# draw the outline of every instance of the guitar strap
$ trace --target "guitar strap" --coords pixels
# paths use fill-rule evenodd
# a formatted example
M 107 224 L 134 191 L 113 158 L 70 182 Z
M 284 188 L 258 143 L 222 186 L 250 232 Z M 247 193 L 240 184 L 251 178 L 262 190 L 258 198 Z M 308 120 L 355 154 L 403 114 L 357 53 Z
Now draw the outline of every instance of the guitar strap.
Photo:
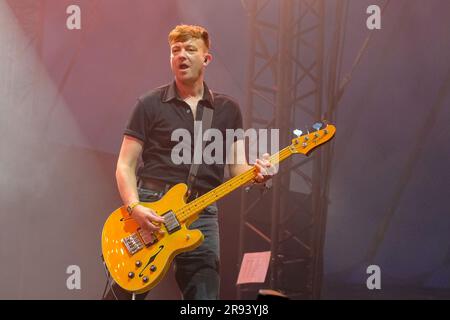
M 213 115 L 213 108 L 206 107 L 199 104 L 199 108 L 198 112 L 202 112 L 202 130 L 198 130 L 195 133 L 194 142 L 194 146 L 199 139 L 203 140 L 202 141 L 202 149 L 200 150 L 202 153 L 205 148 L 208 137 L 204 138 L 198 135 L 202 135 L 203 132 L 207 132 L 207 130 L 211 128 L 212 121 Z M 187 197 L 189 198 L 191 194 L 196 181 L 198 171 L 200 164 L 194 161 L 196 151 L 194 147 L 194 156 L 192 157 L 192 161 L 189 173 L 187 180 L 188 191 L 187 192 Z

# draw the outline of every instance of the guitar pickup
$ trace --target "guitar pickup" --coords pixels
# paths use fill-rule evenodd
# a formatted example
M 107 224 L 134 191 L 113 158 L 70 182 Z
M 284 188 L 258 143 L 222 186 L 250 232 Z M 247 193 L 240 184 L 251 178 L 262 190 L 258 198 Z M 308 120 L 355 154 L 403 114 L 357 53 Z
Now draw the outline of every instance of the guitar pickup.
M 181 229 L 181 227 L 177 218 L 174 212 L 173 211 L 169 211 L 162 215 L 164 218 L 164 224 L 167 229 L 168 233 L 171 234 L 176 231 L 180 229 Z

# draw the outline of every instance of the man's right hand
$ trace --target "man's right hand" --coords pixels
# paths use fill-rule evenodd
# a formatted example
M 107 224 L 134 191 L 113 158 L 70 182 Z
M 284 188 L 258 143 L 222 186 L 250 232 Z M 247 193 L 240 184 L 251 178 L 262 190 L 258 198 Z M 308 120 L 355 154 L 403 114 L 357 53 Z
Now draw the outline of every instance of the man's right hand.
M 158 215 L 151 209 L 141 205 L 134 206 L 131 216 L 139 225 L 142 229 L 151 232 L 160 231 L 158 232 L 162 233 L 165 231 L 160 230 L 160 223 L 164 223 L 164 219 Z

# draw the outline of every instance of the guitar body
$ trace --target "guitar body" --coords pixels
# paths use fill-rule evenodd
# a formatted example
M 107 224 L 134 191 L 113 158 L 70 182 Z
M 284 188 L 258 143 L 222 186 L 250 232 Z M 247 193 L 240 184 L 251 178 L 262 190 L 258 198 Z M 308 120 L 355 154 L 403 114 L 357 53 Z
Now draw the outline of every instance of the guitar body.
M 107 267 L 111 275 L 119 286 L 130 292 L 141 293 L 148 291 L 158 284 L 168 270 L 175 256 L 182 252 L 193 250 L 201 244 L 204 238 L 200 230 L 188 230 L 189 225 L 198 218 L 198 214 L 190 216 L 185 222 L 179 221 L 179 225 L 174 232 L 163 223 L 161 227 L 165 234 L 154 233 L 151 237 L 152 241 L 145 241 L 148 235 L 142 236 L 139 226 L 129 215 L 125 208 L 121 207 L 113 212 L 108 218 L 104 225 L 102 233 L 102 253 Z M 163 216 L 168 213 L 176 211 L 186 205 L 185 198 L 188 187 L 184 184 L 178 184 L 173 187 L 158 201 L 150 203 L 141 202 L 141 204 L 155 211 L 158 215 Z

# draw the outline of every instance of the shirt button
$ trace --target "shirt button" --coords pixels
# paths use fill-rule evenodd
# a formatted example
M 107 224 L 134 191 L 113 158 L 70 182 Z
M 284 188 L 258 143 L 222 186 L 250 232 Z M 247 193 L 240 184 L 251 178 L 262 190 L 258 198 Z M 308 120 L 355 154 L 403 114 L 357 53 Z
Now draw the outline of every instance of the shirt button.
M 189 113 L 192 111 L 189 109 L 187 109 L 186 112 Z

